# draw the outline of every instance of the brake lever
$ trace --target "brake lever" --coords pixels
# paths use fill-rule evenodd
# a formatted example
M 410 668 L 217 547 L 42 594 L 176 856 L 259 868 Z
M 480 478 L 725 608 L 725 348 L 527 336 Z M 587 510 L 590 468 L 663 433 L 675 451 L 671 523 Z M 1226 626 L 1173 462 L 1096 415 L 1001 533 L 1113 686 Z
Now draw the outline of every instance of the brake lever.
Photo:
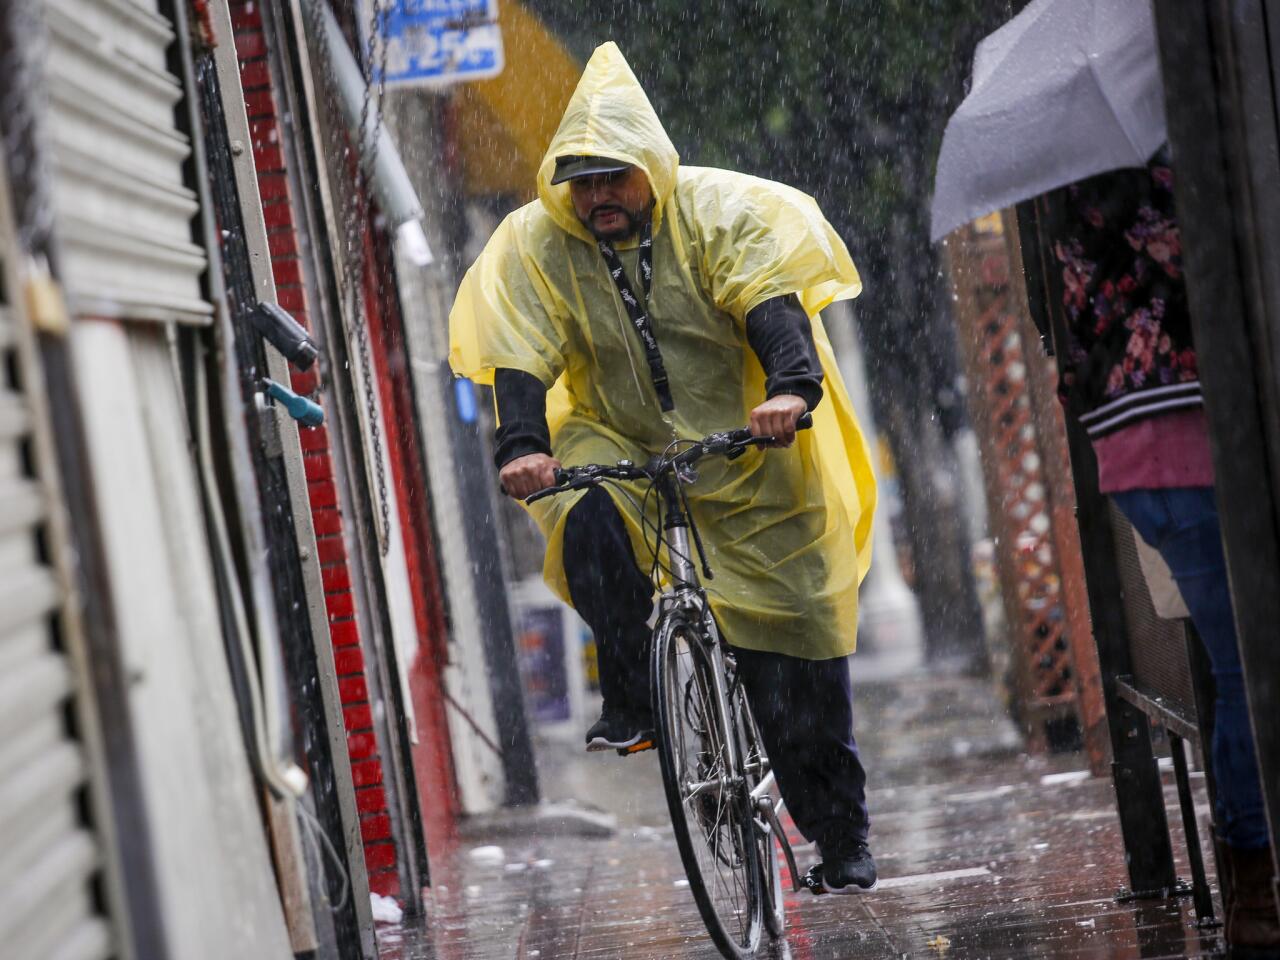
M 530 504 L 546 497 L 576 489 L 584 489 L 593 485 L 597 482 L 593 477 L 587 476 L 571 477 L 565 482 L 536 492 L 523 499 L 524 504 Z
M 561 492 L 563 488 L 557 487 L 550 487 L 532 494 L 522 500 L 526 505 L 531 504 L 539 500 Z

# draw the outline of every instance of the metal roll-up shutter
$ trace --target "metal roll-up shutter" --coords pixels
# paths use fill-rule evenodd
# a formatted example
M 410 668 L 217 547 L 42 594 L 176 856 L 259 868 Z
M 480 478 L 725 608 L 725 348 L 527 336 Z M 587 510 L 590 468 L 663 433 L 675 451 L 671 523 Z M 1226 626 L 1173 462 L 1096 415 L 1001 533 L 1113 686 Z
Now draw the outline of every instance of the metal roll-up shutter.
M 76 314 L 209 323 L 213 310 L 203 295 L 200 281 L 207 262 L 203 250 L 192 242 L 191 221 L 198 208 L 196 196 L 184 183 L 184 164 L 190 152 L 189 138 L 175 127 L 175 107 L 183 96 L 182 84 L 167 68 L 167 51 L 175 37 L 171 23 L 154 10 L 154 0 L 45 0 L 48 39 L 49 145 L 53 164 L 56 229 L 62 255 L 61 272 L 72 310 Z
M 16 288 L 15 245 L 7 214 L 7 187 L 0 167 L 0 666 L 0 956 L 92 960 L 117 956 L 118 943 L 104 912 L 104 849 L 99 836 L 90 825 L 90 753 L 85 725 L 92 722 L 78 699 L 85 680 L 72 620 L 66 617 L 69 591 L 55 564 L 60 552 L 50 511 L 57 508 L 56 488 L 48 475 L 50 440 L 39 394 L 40 380 L 32 345 L 11 295 Z

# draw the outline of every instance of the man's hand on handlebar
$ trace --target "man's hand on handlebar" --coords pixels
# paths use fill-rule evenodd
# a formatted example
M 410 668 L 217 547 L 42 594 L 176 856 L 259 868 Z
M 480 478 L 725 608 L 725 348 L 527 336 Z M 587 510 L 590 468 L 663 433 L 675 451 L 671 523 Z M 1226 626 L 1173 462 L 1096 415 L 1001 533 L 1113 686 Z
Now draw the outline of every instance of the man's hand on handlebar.
M 511 460 L 500 469 L 500 481 L 505 494 L 522 500 L 534 493 L 556 485 L 555 471 L 561 468 L 560 461 L 546 454 L 536 453 Z
M 592 464 L 563 469 L 558 461 L 541 453 L 513 460 L 501 469 L 503 492 L 528 503 L 569 490 L 580 489 L 611 481 L 657 481 L 674 473 L 683 481 L 697 476 L 680 474 L 683 468 L 691 467 L 706 455 L 724 456 L 733 459 L 752 446 L 789 446 L 798 430 L 812 428 L 812 417 L 804 408 L 804 401 L 797 397 L 777 397 L 754 412 L 765 411 L 764 427 L 757 426 L 753 412 L 752 426 L 710 434 L 699 441 L 686 440 L 680 452 L 663 454 L 640 466 L 629 460 L 620 460 L 614 465 Z M 777 401 L 797 400 L 802 408 L 792 417 L 793 405 Z M 779 442 L 774 438 L 785 436 L 788 425 L 791 432 L 790 442 Z
M 780 394 L 767 400 L 751 411 L 749 424 L 752 435 L 758 437 L 771 436 L 775 438 L 774 446 L 789 447 L 795 442 L 798 420 L 808 409 L 806 401 L 796 395 Z

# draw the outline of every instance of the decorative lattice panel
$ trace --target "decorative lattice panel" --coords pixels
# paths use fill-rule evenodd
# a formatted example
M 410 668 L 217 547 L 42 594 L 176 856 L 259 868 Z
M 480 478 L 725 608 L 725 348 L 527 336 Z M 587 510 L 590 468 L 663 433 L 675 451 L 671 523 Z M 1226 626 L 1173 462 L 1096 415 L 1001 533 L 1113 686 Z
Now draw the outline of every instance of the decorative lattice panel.
M 1078 737 L 1076 659 L 1071 648 L 1071 623 L 1064 600 L 1063 568 L 1051 494 L 1055 472 L 1068 470 L 1061 430 L 1044 429 L 1043 403 L 1038 404 L 1032 387 L 1051 392 L 1057 375 L 1039 344 L 1024 337 L 1025 324 L 1010 282 L 1010 256 L 998 221 L 988 221 L 953 234 L 948 242 L 960 346 L 969 384 L 970 413 L 981 447 L 991 530 L 1002 587 L 1013 664 L 1011 692 L 1034 749 L 1073 743 Z

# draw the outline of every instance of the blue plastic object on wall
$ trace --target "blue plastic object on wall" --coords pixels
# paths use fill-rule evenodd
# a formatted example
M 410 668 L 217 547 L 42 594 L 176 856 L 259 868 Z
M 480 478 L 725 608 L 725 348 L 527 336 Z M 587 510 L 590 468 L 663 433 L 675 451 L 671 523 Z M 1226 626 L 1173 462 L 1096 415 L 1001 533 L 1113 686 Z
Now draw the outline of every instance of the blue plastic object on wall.
M 277 382 L 264 378 L 261 382 L 266 393 L 272 398 L 283 405 L 294 419 L 305 426 L 316 427 L 321 426 L 325 420 L 324 410 L 316 403 L 295 393 Z

